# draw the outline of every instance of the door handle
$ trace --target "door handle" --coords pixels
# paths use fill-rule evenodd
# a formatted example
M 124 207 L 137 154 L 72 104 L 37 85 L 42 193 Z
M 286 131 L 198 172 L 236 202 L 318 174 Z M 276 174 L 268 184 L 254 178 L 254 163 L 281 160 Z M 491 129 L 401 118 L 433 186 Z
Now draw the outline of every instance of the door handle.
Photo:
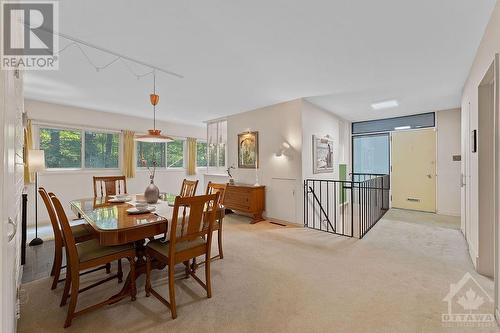
M 17 223 L 15 222 L 9 217 L 8 220 L 8 224 L 13 226 L 14 228 L 13 232 L 8 237 L 8 242 L 12 241 L 12 240 L 15 236 L 17 232 Z
M 432 175 L 431 174 L 427 174 L 427 176 L 430 180 L 432 177 Z

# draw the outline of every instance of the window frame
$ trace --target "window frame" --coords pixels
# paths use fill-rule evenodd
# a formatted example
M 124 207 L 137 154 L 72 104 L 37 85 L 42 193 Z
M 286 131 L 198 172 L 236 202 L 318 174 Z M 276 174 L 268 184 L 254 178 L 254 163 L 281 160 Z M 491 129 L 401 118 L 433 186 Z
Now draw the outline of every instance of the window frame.
M 207 166 L 205 167 L 207 171 L 216 170 L 216 171 L 226 169 L 228 162 L 228 155 L 227 124 L 227 119 L 217 119 L 219 120 L 210 121 L 206 123 L 206 132 L 207 154 Z M 209 143 L 210 131 L 209 127 L 215 124 L 216 128 L 216 138 L 219 138 L 222 123 L 225 123 L 226 131 L 226 142 L 224 142 L 224 165 L 220 165 L 220 151 L 221 151 L 219 142 L 216 145 L 216 163 L 214 166 L 210 166 L 210 160 L 209 155 L 210 155 L 209 151 L 210 145 Z
M 171 142 L 166 142 L 165 147 L 165 167 L 156 167 L 156 171 L 178 171 L 185 170 L 186 168 L 186 155 L 187 157 L 186 146 L 187 138 L 185 137 L 171 136 L 174 140 L 182 141 L 183 143 L 183 165 L 180 167 L 169 167 L 168 164 L 168 144 Z M 137 142 L 135 142 L 134 146 L 135 156 L 135 160 L 136 170 L 140 171 L 144 171 L 147 170 L 147 167 L 138 166 L 139 161 L 137 155 Z
M 72 168 L 47 168 L 42 172 L 52 173 L 82 171 L 86 172 L 105 171 L 114 171 L 121 170 L 122 164 L 122 142 L 123 138 L 121 130 L 116 130 L 108 129 L 77 126 L 53 123 L 39 122 L 35 122 L 32 124 L 33 128 L 34 139 L 33 145 L 35 149 L 40 149 L 40 129 L 48 129 L 72 131 L 80 132 L 81 142 L 80 141 L 81 156 L 80 167 Z M 118 167 L 114 168 L 91 168 L 85 167 L 85 132 L 101 133 L 106 134 L 118 134 L 119 138 L 118 147 Z
M 168 144 L 171 142 L 167 142 L 166 147 L 166 151 L 165 155 L 166 161 L 165 166 L 166 164 L 166 169 L 175 170 L 182 170 L 186 169 L 186 146 L 187 138 L 179 137 L 171 137 L 176 141 L 182 141 L 182 150 L 183 154 L 182 165 L 181 167 L 169 167 L 168 154 Z
M 147 167 L 139 166 L 140 159 L 138 157 L 138 152 L 137 147 L 139 142 L 137 141 L 134 142 L 134 146 L 135 160 L 136 170 L 143 171 L 147 170 L 149 168 Z M 156 171 L 165 170 L 167 170 L 167 160 L 166 162 L 167 144 L 169 143 L 165 143 L 165 152 L 164 150 L 165 156 L 165 166 L 158 166 L 156 167 Z M 151 143 L 153 142 L 148 142 Z
M 204 143 L 206 147 L 205 151 L 206 157 L 206 165 L 204 166 L 199 166 L 198 163 L 198 147 L 196 147 L 196 168 L 203 169 L 208 168 L 208 144 L 207 140 L 203 139 L 197 139 L 196 141 L 196 145 L 198 145 L 198 143 Z

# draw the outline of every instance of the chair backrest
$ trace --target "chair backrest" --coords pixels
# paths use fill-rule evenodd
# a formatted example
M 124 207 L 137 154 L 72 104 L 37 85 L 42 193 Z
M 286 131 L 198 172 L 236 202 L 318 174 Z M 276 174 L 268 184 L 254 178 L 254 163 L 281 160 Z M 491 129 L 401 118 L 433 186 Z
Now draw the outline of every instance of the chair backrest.
M 190 197 L 195 196 L 198 183 L 198 180 L 193 181 L 185 179 L 184 179 L 181 187 L 180 196 L 183 197 Z
M 223 204 L 226 187 L 226 183 L 214 183 L 209 181 L 207 185 L 206 192 L 207 196 L 209 194 L 219 193 L 219 197 L 217 203 L 220 208 Z
M 43 187 L 38 187 L 38 191 L 44 203 L 48 213 L 53 231 L 54 235 L 54 238 L 55 246 L 62 246 L 63 242 L 62 234 L 54 207 L 48 193 L 47 192 Z
M 77 267 L 79 261 L 78 254 L 75 242 L 75 239 L 72 232 L 71 227 L 66 214 L 62 205 L 58 198 L 52 193 L 49 195 L 54 207 L 57 214 L 58 220 L 61 227 L 66 247 L 67 261 L 71 267 Z
M 93 179 L 94 197 L 102 197 L 120 194 L 127 194 L 126 181 L 126 176 L 97 176 L 99 177 L 94 176 Z
M 211 236 L 216 215 L 217 209 L 212 209 L 218 201 L 219 193 L 198 196 L 184 197 L 177 196 L 175 200 L 171 226 L 169 247 L 170 253 L 175 253 L 175 244 L 179 242 L 190 241 L 202 237 L 206 237 L 209 247 L 211 243 Z

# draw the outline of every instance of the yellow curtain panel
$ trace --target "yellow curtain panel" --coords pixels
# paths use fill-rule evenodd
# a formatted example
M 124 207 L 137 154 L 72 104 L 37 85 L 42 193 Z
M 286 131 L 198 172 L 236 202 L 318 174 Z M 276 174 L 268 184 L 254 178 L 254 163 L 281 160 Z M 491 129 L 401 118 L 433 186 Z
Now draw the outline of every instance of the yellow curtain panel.
M 187 138 L 187 167 L 187 175 L 195 175 L 196 173 L 196 138 Z
M 135 166 L 134 162 L 135 152 L 134 140 L 135 132 L 127 130 L 123 130 L 123 152 L 122 171 L 124 175 L 128 178 L 135 178 Z
M 34 180 L 34 173 L 30 173 L 29 170 L 28 151 L 32 149 L 33 149 L 33 145 L 32 128 L 31 120 L 29 120 L 28 119 L 26 128 L 24 130 L 24 147 L 23 151 L 24 169 L 24 184 L 28 184 L 33 182 Z

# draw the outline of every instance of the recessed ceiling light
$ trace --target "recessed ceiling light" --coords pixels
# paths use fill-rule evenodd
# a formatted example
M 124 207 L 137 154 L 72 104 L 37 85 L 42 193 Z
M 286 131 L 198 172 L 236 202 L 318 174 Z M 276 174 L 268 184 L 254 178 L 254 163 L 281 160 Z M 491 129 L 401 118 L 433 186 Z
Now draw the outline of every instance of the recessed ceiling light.
M 395 127 L 394 130 L 402 130 L 411 129 L 411 126 L 398 126 L 400 127 Z
M 387 100 L 389 101 L 385 101 L 371 104 L 371 107 L 375 110 L 379 110 L 383 109 L 392 108 L 399 106 L 399 105 L 398 101 L 394 100 Z

